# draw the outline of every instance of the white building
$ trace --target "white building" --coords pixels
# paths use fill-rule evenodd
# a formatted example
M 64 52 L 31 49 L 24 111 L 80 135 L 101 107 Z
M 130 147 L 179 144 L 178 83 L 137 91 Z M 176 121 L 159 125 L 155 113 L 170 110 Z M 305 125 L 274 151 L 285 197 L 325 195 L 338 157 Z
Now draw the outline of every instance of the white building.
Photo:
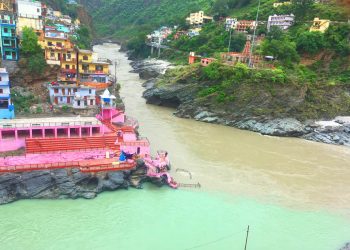
M 282 29 L 282 30 L 286 30 L 295 23 L 294 22 L 295 17 L 293 14 L 287 15 L 276 15 L 276 14 L 272 16 L 269 16 L 267 25 L 267 29 L 269 32 L 272 26 L 276 26 Z
M 21 34 L 23 27 L 30 27 L 34 29 L 35 30 L 42 30 L 43 28 L 42 7 L 42 6 L 41 2 L 30 0 L 17 0 L 17 14 L 18 18 L 17 25 L 17 30 L 18 34 Z
M 225 27 L 228 32 L 231 29 L 236 29 L 236 27 L 238 23 L 238 22 L 237 18 L 226 18 Z

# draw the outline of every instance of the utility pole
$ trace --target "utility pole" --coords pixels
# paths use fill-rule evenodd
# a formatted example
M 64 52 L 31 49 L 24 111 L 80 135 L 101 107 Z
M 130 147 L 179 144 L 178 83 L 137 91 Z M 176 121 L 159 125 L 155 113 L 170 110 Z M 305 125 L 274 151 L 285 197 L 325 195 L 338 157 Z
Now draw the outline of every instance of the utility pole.
M 116 97 L 117 78 L 117 59 L 115 59 L 114 64 L 114 79 L 113 84 L 114 82 L 113 87 L 113 93 Z
M 232 31 L 232 27 L 230 27 L 229 39 L 228 52 L 230 52 L 231 43 Z
M 248 225 L 246 237 L 245 245 L 244 250 L 248 249 L 247 248 L 247 245 L 249 233 L 249 225 Z
M 255 43 L 256 29 L 258 25 L 258 23 L 259 13 L 261 0 L 259 0 L 258 5 L 256 16 L 255 25 L 253 34 L 253 38 L 250 52 L 249 63 L 249 67 L 253 68 L 252 56 Z

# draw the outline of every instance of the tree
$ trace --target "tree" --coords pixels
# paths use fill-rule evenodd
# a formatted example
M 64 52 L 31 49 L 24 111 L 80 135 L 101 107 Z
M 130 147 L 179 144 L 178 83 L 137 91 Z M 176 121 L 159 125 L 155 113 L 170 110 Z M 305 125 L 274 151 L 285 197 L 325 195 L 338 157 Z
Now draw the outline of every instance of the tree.
M 307 14 L 312 13 L 312 11 L 314 7 L 314 0 L 292 0 L 292 5 L 293 11 L 295 15 L 297 20 L 307 20 L 308 18 Z
M 219 17 L 224 17 L 228 15 L 228 11 L 229 9 L 228 4 L 228 0 L 216 0 L 213 6 L 213 13 L 214 13 Z
M 22 40 L 21 45 L 21 51 L 23 55 L 24 56 L 28 56 L 33 55 L 38 53 L 42 53 L 42 50 L 39 44 L 38 43 L 38 38 L 36 34 L 33 29 L 28 27 L 24 27 L 23 30 Z
M 80 49 L 89 49 L 91 48 L 92 38 L 89 28 L 86 26 L 82 25 L 77 31 L 77 37 L 76 41 L 77 45 Z
M 328 48 L 334 50 L 338 53 L 345 56 L 350 54 L 350 47 L 349 43 L 350 37 L 350 25 L 348 24 L 341 24 L 339 25 L 331 25 L 327 30 L 324 35 L 327 45 Z
M 267 39 L 265 39 L 261 46 L 261 50 L 264 55 L 268 55 L 273 56 L 285 65 L 290 67 L 294 63 L 299 63 L 300 58 L 296 50 L 296 43 L 292 41 L 290 37 L 280 29 L 273 26 L 267 36 Z
M 297 48 L 298 51 L 304 53 L 315 54 L 325 47 L 324 35 L 320 32 L 311 32 L 307 31 L 300 34 L 299 34 L 296 40 Z
M 38 43 L 38 38 L 36 34 L 32 28 L 25 27 L 24 26 L 23 31 L 21 46 L 21 51 L 23 56 L 26 61 L 27 59 L 27 67 L 29 71 L 29 72 L 37 74 L 42 74 L 44 70 L 47 65 L 43 54 L 43 50 L 42 49 Z

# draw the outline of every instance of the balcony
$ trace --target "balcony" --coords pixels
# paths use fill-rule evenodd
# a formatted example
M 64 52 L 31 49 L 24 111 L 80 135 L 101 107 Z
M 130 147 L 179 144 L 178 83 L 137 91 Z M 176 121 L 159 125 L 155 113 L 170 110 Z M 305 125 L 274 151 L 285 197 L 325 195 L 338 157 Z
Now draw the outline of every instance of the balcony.
M 66 74 L 76 74 L 77 72 L 77 70 L 75 69 L 63 69 L 62 68 L 61 73 Z
M 69 58 L 71 59 L 65 58 L 67 59 L 63 58 L 62 61 L 63 62 L 67 62 L 76 63 L 77 61 L 77 59 L 75 58 Z
M 9 86 L 9 81 L 0 81 L 0 86 Z
M 81 73 L 84 74 L 104 74 L 104 75 L 106 74 L 102 71 L 104 70 L 82 70 Z

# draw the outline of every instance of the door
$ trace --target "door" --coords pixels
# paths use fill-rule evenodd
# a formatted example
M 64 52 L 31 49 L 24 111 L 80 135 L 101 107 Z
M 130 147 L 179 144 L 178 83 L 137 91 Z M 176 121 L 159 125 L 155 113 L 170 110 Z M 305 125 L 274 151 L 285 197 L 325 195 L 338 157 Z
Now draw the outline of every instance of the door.
M 12 58 L 13 60 L 17 60 L 17 56 L 16 52 L 12 52 Z
M 67 104 L 70 104 L 70 97 L 67 97 Z
M 63 54 L 63 60 L 66 61 L 66 54 Z
M 61 60 L 61 53 L 58 53 L 58 60 Z
M 57 106 L 58 103 L 58 97 L 55 97 L 54 102 Z

